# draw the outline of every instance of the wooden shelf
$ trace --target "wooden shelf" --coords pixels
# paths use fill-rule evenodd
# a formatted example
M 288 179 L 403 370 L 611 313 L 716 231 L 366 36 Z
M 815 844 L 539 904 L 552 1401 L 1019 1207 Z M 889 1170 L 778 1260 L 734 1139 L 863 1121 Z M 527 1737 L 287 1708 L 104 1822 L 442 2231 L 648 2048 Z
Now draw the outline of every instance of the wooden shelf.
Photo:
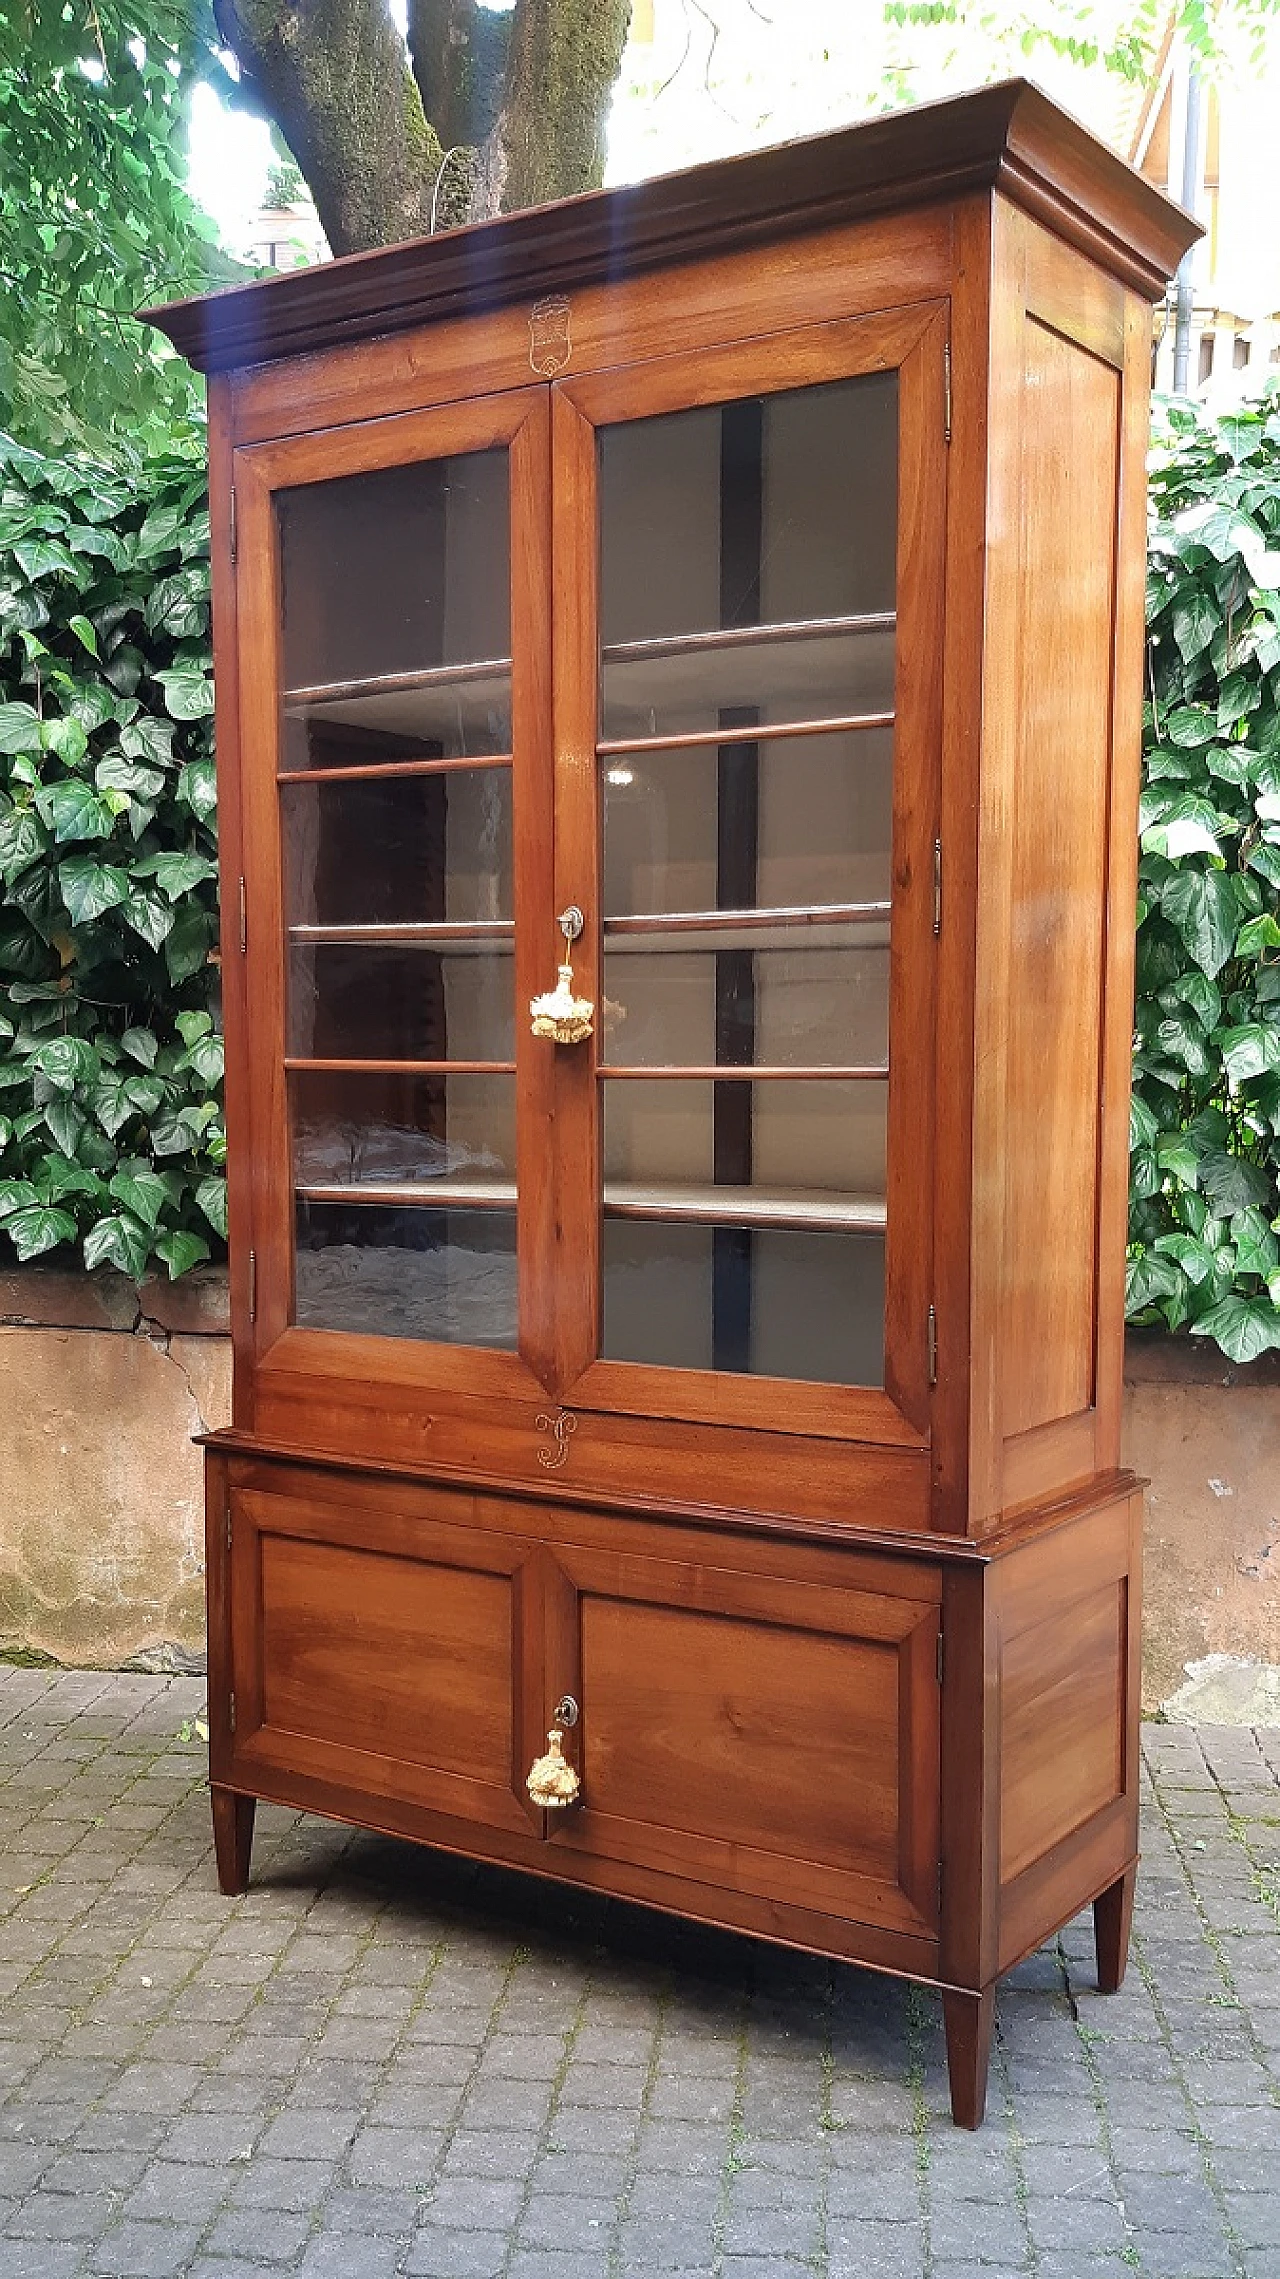
M 605 1180 L 603 1205 L 605 1217 L 755 1228 L 878 1233 L 886 1226 L 886 1207 L 883 1198 L 783 1188 Z M 517 1192 L 514 1180 L 473 1180 L 444 1176 L 420 1181 L 299 1182 L 294 1190 L 300 1201 L 328 1206 L 478 1210 L 509 1210 L 515 1208 Z
M 495 710 L 506 718 L 502 742 L 510 742 L 511 659 L 490 659 L 359 679 L 290 687 L 281 692 L 286 714 L 331 726 L 345 726 L 390 735 L 429 738 L 461 729 L 484 733 Z
M 299 946 L 398 945 L 447 948 L 455 951 L 504 949 L 513 943 L 515 925 L 510 919 L 465 922 L 425 922 L 331 924 L 295 924 L 288 927 L 288 939 Z
M 892 612 L 862 616 L 780 623 L 607 646 L 601 651 L 602 752 L 628 741 L 699 734 L 718 745 L 761 743 L 790 734 L 798 723 L 820 716 L 827 733 L 844 732 L 849 726 L 886 725 L 893 718 L 896 620 Z M 715 716 L 729 709 L 762 717 L 727 723 Z
M 605 949 L 612 955 L 673 952 L 709 954 L 728 949 L 797 951 L 836 948 L 865 952 L 888 949 L 891 904 L 879 902 L 821 907 L 769 908 L 734 911 L 704 911 L 607 918 L 604 922 Z

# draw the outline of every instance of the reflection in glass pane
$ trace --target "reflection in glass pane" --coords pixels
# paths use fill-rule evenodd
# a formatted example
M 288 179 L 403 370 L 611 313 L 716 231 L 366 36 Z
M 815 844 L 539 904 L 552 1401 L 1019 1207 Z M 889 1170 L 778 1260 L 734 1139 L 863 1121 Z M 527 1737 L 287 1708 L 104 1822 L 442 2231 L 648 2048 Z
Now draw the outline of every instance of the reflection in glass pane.
M 382 765 L 421 760 L 510 754 L 512 739 L 510 670 L 505 668 L 483 673 L 467 668 L 430 677 L 411 675 L 406 686 L 393 681 L 353 686 L 353 693 L 327 699 L 301 699 L 286 704 L 282 718 L 280 766 L 283 772 Z
M 291 944 L 288 963 L 288 1053 L 301 1059 L 510 1061 L 514 1052 L 514 962 L 510 947 L 482 940 L 453 942 L 442 948 L 424 944 Z
M 836 736 L 813 735 L 782 742 L 611 757 L 602 762 L 604 822 L 604 908 L 606 916 L 713 909 L 726 906 L 720 878 L 722 825 L 732 828 L 736 784 L 734 771 L 721 765 L 720 753 L 751 752 L 755 767 L 753 844 L 747 847 L 737 906 L 773 908 L 889 900 L 892 824 L 892 730 Z
M 890 616 L 896 604 L 897 380 L 892 372 L 618 425 L 602 432 L 600 447 L 601 637 L 604 650 L 604 736 L 613 738 L 716 728 L 725 709 L 752 710 L 757 722 L 889 710 L 893 691 L 893 626 L 847 623 Z M 722 642 L 698 638 L 722 633 L 739 636 Z
M 676 934 L 605 937 L 602 1031 L 606 1061 L 620 1066 L 883 1066 L 887 1057 L 889 964 L 887 925 L 792 928 L 788 947 L 758 949 L 753 931 L 726 927 L 709 950 L 690 946 L 700 937 Z
M 892 628 L 870 626 L 781 635 L 767 640 L 685 645 L 665 642 L 606 651 L 602 664 L 602 738 L 610 741 L 685 734 L 743 725 L 761 726 L 891 713 L 894 705 L 895 646 Z
M 514 1211 L 316 1205 L 300 1198 L 296 1206 L 295 1321 L 302 1327 L 511 1350 L 517 1344 L 516 1227 Z
M 504 1190 L 515 1180 L 515 1101 L 513 1077 L 441 1073 L 425 1076 L 382 1073 L 291 1071 L 288 1080 L 295 1184 L 333 1199 L 333 1189 L 429 1185 Z
M 280 491 L 277 496 L 280 541 L 284 686 L 290 690 L 505 658 L 510 654 L 510 556 L 507 452 L 494 450 L 363 473 Z M 360 724 L 413 733 L 426 732 L 416 717 L 412 725 L 360 715 Z
M 314 925 L 488 921 L 511 918 L 511 780 L 508 768 L 496 767 L 411 777 L 285 785 L 280 793 L 287 923 Z
M 873 1387 L 884 1384 L 884 1242 L 881 1234 L 786 1229 L 748 1230 L 625 1218 L 605 1220 L 603 1231 L 603 1356 L 615 1360 Z
M 710 1184 L 719 1185 L 725 1198 L 752 1191 L 755 1205 L 826 1212 L 879 1203 L 881 1217 L 886 1189 L 887 1082 L 766 1081 L 639 1080 L 609 1082 L 603 1087 L 605 1203 L 654 1205 L 659 1199 L 708 1214 Z

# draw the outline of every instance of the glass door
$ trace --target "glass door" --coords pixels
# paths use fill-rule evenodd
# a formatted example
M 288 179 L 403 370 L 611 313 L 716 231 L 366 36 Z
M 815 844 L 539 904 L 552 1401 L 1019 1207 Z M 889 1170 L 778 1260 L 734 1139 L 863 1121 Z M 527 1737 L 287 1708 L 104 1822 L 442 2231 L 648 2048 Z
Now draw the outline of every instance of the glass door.
M 654 1414 L 908 1436 L 926 1417 L 934 802 L 937 770 L 937 679 L 920 662 L 939 653 L 943 436 L 941 330 L 934 311 L 849 325 L 634 373 L 560 384 L 556 444 L 573 464 L 591 623 L 556 692 L 583 761 L 560 769 L 559 885 L 591 907 L 598 1017 L 590 1057 L 562 1047 L 561 1111 L 583 1129 L 561 1218 L 592 1251 L 594 1290 L 570 1400 Z
M 427 1382 L 464 1373 L 471 1389 L 538 1376 L 539 1151 L 521 1140 L 520 1087 L 534 1111 L 547 1079 L 517 1007 L 532 985 L 520 941 L 549 923 L 549 790 L 544 587 L 511 567 L 546 546 L 547 405 L 542 390 L 239 454 L 249 611 L 245 705 L 249 919 L 278 910 L 278 940 L 252 956 L 255 1134 L 263 1143 L 256 1203 L 264 1343 L 290 1332 L 368 1341 L 374 1371 L 389 1341 L 413 1341 Z

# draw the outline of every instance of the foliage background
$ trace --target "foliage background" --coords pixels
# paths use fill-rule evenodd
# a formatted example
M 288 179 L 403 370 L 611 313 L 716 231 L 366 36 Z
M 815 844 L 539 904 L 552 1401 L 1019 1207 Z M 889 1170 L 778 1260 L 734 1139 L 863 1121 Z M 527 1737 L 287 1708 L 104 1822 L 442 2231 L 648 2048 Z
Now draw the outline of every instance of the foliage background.
M 1280 1344 L 1280 567 L 1280 394 L 1274 384 L 1260 400 L 1215 423 L 1183 403 L 1164 407 L 1151 473 L 1152 521 L 1147 599 L 1149 677 L 1142 812 L 1128 1309 L 1131 1321 L 1212 1337 L 1234 1360 L 1247 1361 Z
M 88 1267 L 106 1262 L 139 1276 L 158 1258 L 173 1276 L 209 1255 L 226 1229 L 218 986 L 207 515 L 202 442 L 194 437 L 147 460 L 145 477 L 73 454 L 48 457 L 0 437 L 0 1083 L 0 1223 L 20 1260 L 77 1244 Z

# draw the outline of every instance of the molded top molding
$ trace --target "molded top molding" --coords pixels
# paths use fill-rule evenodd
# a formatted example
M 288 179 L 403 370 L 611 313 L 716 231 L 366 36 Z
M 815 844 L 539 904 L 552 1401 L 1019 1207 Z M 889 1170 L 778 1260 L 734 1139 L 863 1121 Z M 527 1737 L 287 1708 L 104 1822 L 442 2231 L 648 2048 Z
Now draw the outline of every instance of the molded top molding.
M 142 312 L 195 367 L 209 372 L 250 366 L 617 279 L 640 271 L 747 249 L 783 237 L 991 188 L 999 191 L 1152 299 L 1157 299 L 1201 227 L 1029 82 L 1014 79 L 955 99 L 875 118 L 838 132 L 776 146 L 632 185 L 586 195 Z

